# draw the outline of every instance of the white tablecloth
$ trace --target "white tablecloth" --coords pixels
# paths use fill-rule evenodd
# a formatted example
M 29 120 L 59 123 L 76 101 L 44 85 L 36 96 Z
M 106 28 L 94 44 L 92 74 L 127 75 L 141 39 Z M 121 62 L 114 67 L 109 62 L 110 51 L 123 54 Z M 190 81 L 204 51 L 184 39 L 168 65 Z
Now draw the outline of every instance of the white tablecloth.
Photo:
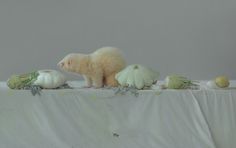
M 98 89 L 86 89 L 78 88 L 74 89 L 52 90 L 43 90 L 41 96 L 33 96 L 28 90 L 9 90 L 3 82 L 0 85 L 0 148 L 236 148 L 236 89 L 222 90 L 211 90 L 203 87 L 199 90 L 159 90 L 159 89 L 139 91 L 138 98 L 131 94 L 121 95 L 114 95 L 114 90 Z M 71 83 L 72 86 L 77 86 L 77 83 Z

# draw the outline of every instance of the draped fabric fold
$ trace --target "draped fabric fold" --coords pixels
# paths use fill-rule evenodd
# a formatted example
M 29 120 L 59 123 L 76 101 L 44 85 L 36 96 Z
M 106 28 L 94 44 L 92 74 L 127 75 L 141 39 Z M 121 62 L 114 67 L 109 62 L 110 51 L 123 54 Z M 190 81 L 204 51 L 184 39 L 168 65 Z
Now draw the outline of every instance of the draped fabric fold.
M 99 89 L 79 89 L 43 90 L 42 96 L 32 96 L 30 92 L 25 90 L 10 90 L 4 87 L 2 82 L 0 89 L 0 147 L 3 148 L 231 148 L 236 145 L 236 141 L 232 138 L 236 136 L 236 118 L 235 114 L 236 100 L 236 90 L 208 90 L 204 89 L 198 90 L 164 90 L 160 91 L 155 90 L 139 91 L 139 96 L 137 97 L 131 94 L 121 95 L 115 95 L 113 90 Z

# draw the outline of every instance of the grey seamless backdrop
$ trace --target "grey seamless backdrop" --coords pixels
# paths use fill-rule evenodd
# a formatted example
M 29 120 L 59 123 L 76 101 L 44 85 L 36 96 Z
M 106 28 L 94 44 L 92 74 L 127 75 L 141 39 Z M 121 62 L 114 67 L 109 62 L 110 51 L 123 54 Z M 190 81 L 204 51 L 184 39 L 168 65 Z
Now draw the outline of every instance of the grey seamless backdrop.
M 168 74 L 175 73 L 182 74 L 192 79 L 211 79 L 218 75 L 227 75 L 232 79 L 236 79 L 236 16 L 236 0 L 36 0 L 0 0 L 0 80 L 4 81 L 12 74 L 24 73 L 40 69 L 58 69 L 56 65 L 59 60 L 67 54 L 73 52 L 78 52 L 89 53 L 103 46 L 114 46 L 120 48 L 124 51 L 128 64 L 139 63 L 158 70 L 163 78 Z M 81 77 L 65 73 L 69 79 L 81 79 Z

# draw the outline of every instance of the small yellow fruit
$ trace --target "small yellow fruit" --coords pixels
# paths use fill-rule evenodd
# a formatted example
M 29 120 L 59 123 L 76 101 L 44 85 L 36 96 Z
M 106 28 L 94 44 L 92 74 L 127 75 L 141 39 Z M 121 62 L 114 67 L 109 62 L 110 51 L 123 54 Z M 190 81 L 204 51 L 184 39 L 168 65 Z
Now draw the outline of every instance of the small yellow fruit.
M 217 76 L 219 77 L 215 78 L 215 82 L 217 86 L 221 88 L 225 88 L 229 86 L 230 84 L 229 79 L 225 76 Z

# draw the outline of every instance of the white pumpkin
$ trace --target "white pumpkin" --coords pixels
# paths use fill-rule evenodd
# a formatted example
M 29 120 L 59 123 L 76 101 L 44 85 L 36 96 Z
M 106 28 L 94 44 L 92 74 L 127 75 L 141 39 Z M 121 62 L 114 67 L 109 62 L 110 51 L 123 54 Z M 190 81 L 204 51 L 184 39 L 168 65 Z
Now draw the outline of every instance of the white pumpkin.
M 65 84 L 66 80 L 64 76 L 61 72 L 54 70 L 39 70 L 38 73 L 39 74 L 37 78 L 33 83 L 35 85 L 41 86 L 41 87 L 49 89 L 54 88 L 56 88 L 64 84 Z
M 143 89 L 144 87 L 148 87 L 152 86 L 154 82 L 156 82 L 159 76 L 159 73 L 152 70 L 152 69 L 145 67 L 141 65 L 136 64 L 134 65 L 130 65 L 120 72 L 116 74 L 115 78 L 119 83 L 122 87 L 130 86 L 134 87 L 138 89 Z

